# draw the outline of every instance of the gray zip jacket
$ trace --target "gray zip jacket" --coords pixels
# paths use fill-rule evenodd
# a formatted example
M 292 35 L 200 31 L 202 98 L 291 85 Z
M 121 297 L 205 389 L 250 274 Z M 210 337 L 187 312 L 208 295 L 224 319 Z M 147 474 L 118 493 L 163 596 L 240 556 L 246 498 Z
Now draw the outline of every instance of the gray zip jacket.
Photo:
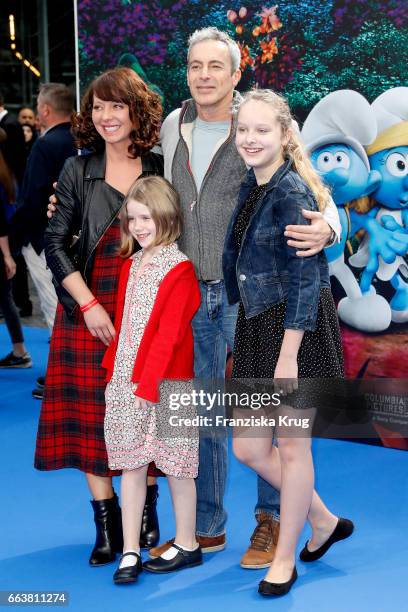
M 184 230 L 178 242 L 180 248 L 193 263 L 199 279 L 207 281 L 223 278 L 222 265 L 222 256 L 225 238 L 232 213 L 236 206 L 241 183 L 246 179 L 247 167 L 239 155 L 235 146 L 236 114 L 234 110 L 241 98 L 239 92 L 234 92 L 232 119 L 230 133 L 217 142 L 211 161 L 198 193 L 190 165 L 193 123 L 197 115 L 196 105 L 192 99 L 185 101 L 181 109 L 174 110 L 163 122 L 161 133 L 161 146 L 164 159 L 164 175 L 173 185 L 179 195 L 183 214 Z M 324 217 L 339 238 L 340 234 L 340 222 L 335 204 L 331 201 L 324 213 Z

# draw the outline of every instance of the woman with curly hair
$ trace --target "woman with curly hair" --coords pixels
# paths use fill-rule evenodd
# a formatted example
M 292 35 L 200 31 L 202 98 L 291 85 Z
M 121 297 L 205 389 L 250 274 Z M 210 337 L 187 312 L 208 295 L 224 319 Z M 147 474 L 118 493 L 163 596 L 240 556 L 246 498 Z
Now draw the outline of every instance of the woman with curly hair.
M 162 157 L 149 151 L 158 140 L 162 113 L 160 98 L 130 68 L 120 67 L 105 72 L 93 81 L 82 99 L 80 112 L 73 120 L 73 129 L 78 149 L 87 149 L 91 154 L 68 158 L 60 177 L 57 189 L 58 206 L 45 235 L 45 251 L 48 265 L 53 274 L 59 301 L 52 338 L 35 454 L 35 467 L 40 470 L 75 468 L 84 472 L 91 492 L 96 528 L 96 541 L 89 562 L 93 567 L 113 561 L 123 545 L 120 507 L 112 486 L 112 476 L 121 473 L 109 469 L 104 437 L 105 393 L 105 376 L 101 363 L 106 347 L 116 335 L 112 320 L 114 314 L 119 275 L 123 261 L 119 255 L 120 237 L 119 213 L 126 193 L 139 176 L 162 175 Z M 155 546 L 159 537 L 156 511 L 157 485 L 148 486 L 141 546 Z

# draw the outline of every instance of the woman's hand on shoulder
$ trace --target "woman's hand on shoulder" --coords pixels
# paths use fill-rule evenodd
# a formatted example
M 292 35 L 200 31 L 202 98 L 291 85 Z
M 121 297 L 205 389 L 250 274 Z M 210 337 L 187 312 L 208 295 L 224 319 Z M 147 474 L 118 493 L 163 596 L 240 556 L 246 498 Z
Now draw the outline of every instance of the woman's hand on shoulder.
M 97 337 L 107 346 L 114 340 L 116 333 L 115 329 L 107 312 L 103 306 L 99 303 L 83 313 L 85 323 L 92 336 Z
M 135 408 L 138 409 L 142 409 L 146 410 L 150 407 L 154 405 L 152 401 L 147 400 L 136 395 L 135 398 Z

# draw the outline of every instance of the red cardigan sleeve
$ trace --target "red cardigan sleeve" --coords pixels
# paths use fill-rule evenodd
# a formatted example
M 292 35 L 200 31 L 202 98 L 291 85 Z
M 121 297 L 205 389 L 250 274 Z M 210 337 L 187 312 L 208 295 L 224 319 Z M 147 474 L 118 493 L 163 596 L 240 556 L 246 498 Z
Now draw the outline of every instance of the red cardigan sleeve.
M 135 395 L 155 403 L 159 402 L 159 388 L 161 381 L 165 378 L 165 374 L 178 343 L 183 338 L 192 319 L 199 306 L 199 299 L 197 295 L 198 288 L 193 266 L 191 265 L 176 281 L 173 288 L 164 305 L 157 331 L 148 351 Z

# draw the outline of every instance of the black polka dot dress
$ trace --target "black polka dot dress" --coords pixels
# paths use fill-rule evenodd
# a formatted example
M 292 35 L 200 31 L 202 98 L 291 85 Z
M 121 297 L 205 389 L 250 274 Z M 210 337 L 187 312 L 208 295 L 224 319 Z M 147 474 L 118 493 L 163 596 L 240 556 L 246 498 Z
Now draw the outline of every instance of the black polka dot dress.
M 234 345 L 233 378 L 273 378 L 285 331 L 284 324 L 286 300 L 274 305 L 265 311 L 249 319 L 246 318 L 242 300 L 239 306 Z M 316 331 L 305 331 L 298 354 L 298 366 L 299 378 L 339 378 L 344 376 L 343 354 L 337 314 L 330 288 L 321 288 L 320 293 Z M 236 220 L 233 231 L 236 244 L 240 249 L 242 240 L 258 201 L 263 195 L 266 185 L 255 186 L 250 193 L 246 202 Z

